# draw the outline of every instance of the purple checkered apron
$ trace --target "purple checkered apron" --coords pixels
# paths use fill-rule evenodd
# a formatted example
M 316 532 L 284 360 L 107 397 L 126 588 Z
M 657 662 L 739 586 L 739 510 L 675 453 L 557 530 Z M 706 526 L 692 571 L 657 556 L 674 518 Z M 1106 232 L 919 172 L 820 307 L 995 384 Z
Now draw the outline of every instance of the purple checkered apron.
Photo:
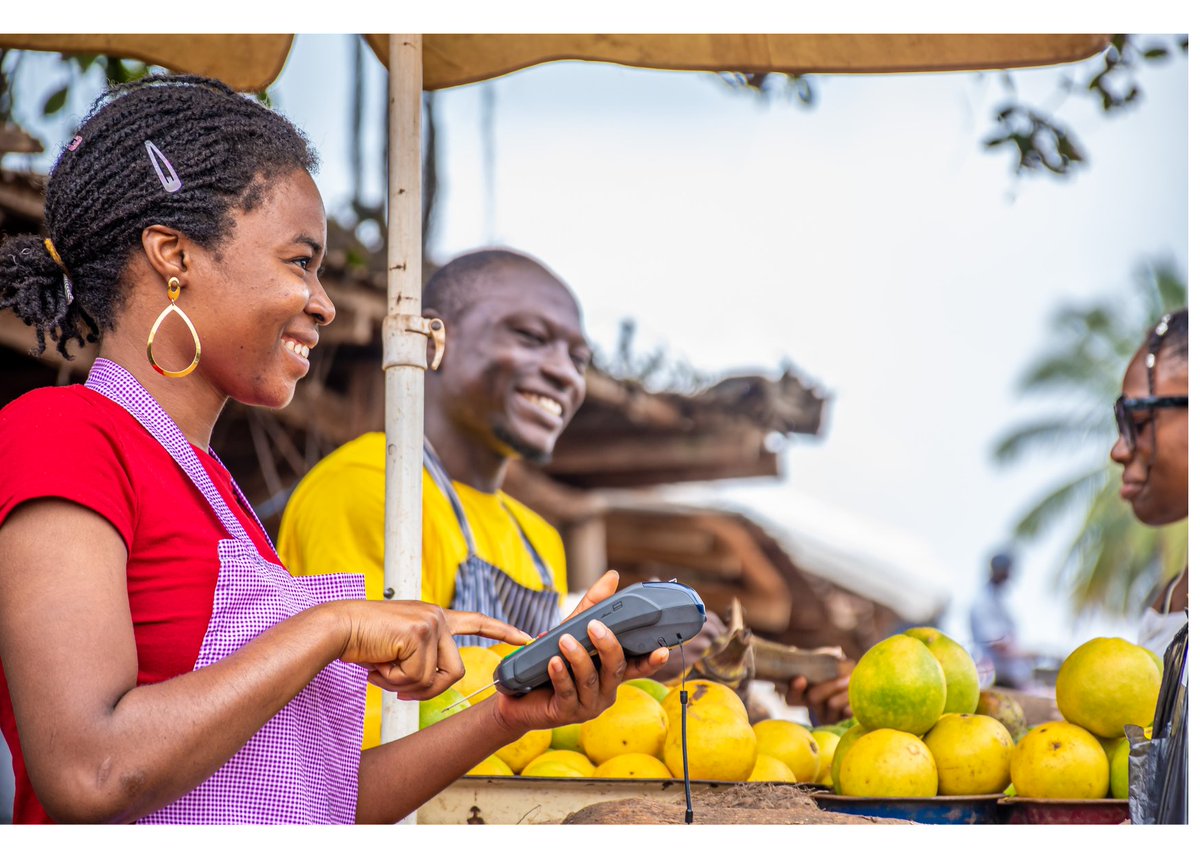
M 365 701 L 366 669 L 336 660 L 322 671 L 208 780 L 170 805 L 139 820 L 143 823 L 352 823 L 355 817 Z M 363 576 L 343 574 L 297 578 L 263 558 L 218 491 L 175 423 L 133 376 L 113 361 L 96 359 L 85 385 L 127 409 L 172 456 L 204 496 L 231 537 L 217 543 L 220 565 L 211 618 L 194 668 L 198 670 L 232 654 L 268 628 L 315 605 L 337 599 L 365 599 Z M 259 522 L 235 482 L 234 491 L 245 512 Z
M 505 573 L 477 555 L 473 536 L 463 507 L 455 491 L 451 480 L 430 444 L 426 441 L 424 451 L 424 465 L 437 485 L 452 507 L 468 548 L 468 558 L 457 568 L 452 609 L 479 612 L 515 626 L 533 636 L 538 636 L 561 622 L 559 593 L 555 590 L 550 571 L 525 534 L 515 516 L 509 513 L 539 573 L 544 589 L 532 589 L 518 583 Z M 495 640 L 473 635 L 460 635 L 454 637 L 458 646 L 487 646 L 498 644 Z

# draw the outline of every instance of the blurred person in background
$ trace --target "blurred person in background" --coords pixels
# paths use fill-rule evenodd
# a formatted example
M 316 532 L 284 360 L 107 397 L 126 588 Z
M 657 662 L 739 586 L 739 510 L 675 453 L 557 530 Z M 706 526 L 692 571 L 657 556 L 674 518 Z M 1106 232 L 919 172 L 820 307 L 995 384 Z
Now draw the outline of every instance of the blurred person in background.
M 1030 684 L 1032 677 L 1032 663 L 1030 657 L 1021 651 L 1018 640 L 1016 623 L 1005 598 L 1014 567 L 1012 556 L 1006 552 L 999 552 L 990 559 L 988 579 L 970 609 L 969 618 L 972 640 L 981 656 L 981 667 L 991 666 L 995 673 L 995 685 L 1015 689 L 1023 689 Z

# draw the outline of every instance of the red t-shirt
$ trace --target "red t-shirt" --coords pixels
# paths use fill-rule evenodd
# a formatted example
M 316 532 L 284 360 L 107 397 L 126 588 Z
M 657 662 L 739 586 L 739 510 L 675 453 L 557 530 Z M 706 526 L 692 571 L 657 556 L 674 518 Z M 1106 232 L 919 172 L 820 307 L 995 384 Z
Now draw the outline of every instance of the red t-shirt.
M 217 543 L 229 536 L 207 501 L 171 456 L 127 411 L 102 395 L 80 385 L 34 390 L 0 409 L 0 526 L 20 504 L 42 498 L 59 498 L 82 505 L 107 519 L 121 536 L 128 551 L 127 586 L 138 660 L 137 685 L 154 684 L 193 670 L 211 616 L 219 566 Z M 6 679 L 0 659 L 0 728 L 13 754 L 16 787 L 14 823 L 44 823 L 49 821 L 29 782 L 17 733 Z M 235 498 L 229 473 L 203 450 L 193 448 L 216 487 L 266 559 L 279 563 L 269 542 Z

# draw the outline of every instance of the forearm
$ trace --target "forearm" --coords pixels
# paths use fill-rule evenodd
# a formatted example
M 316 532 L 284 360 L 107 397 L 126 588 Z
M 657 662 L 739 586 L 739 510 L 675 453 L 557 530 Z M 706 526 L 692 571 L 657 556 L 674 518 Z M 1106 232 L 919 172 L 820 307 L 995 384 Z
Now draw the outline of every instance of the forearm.
M 46 811 L 58 821 L 129 822 L 158 809 L 199 785 L 230 758 L 325 666 L 338 657 L 346 640 L 337 608 L 321 605 L 276 625 L 235 653 L 214 664 L 158 684 L 128 689 L 114 704 L 82 719 L 76 712 L 63 715 L 57 723 L 46 718 L 37 703 L 18 709 L 18 722 L 29 720 L 35 732 L 25 745 L 31 780 Z
M 356 820 L 360 823 L 394 823 L 414 811 L 495 751 L 516 740 L 525 731 L 512 728 L 500 720 L 495 712 L 496 698 L 492 697 L 421 731 L 364 752 L 360 766 L 358 806 Z

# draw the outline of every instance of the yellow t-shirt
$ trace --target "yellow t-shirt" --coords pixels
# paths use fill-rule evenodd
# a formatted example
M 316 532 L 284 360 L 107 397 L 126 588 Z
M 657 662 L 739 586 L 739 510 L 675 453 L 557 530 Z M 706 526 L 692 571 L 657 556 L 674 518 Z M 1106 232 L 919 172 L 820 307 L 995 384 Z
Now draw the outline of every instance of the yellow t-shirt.
M 372 432 L 352 440 L 321 460 L 298 484 L 284 511 L 278 536 L 278 552 L 284 564 L 296 576 L 342 573 L 364 573 L 367 599 L 383 599 L 384 502 L 386 442 L 384 433 Z M 526 587 L 541 590 L 545 586 L 520 534 L 522 529 L 552 575 L 561 597 L 567 589 L 565 551 L 556 529 L 530 509 L 504 493 L 484 493 L 456 481 L 454 489 L 466 513 L 475 542 L 477 555 Z M 451 506 L 426 470 L 422 482 L 422 600 L 449 608 L 453 600 L 457 568 L 467 557 L 467 546 Z M 380 742 L 381 691 L 369 685 L 363 747 L 372 747 Z

